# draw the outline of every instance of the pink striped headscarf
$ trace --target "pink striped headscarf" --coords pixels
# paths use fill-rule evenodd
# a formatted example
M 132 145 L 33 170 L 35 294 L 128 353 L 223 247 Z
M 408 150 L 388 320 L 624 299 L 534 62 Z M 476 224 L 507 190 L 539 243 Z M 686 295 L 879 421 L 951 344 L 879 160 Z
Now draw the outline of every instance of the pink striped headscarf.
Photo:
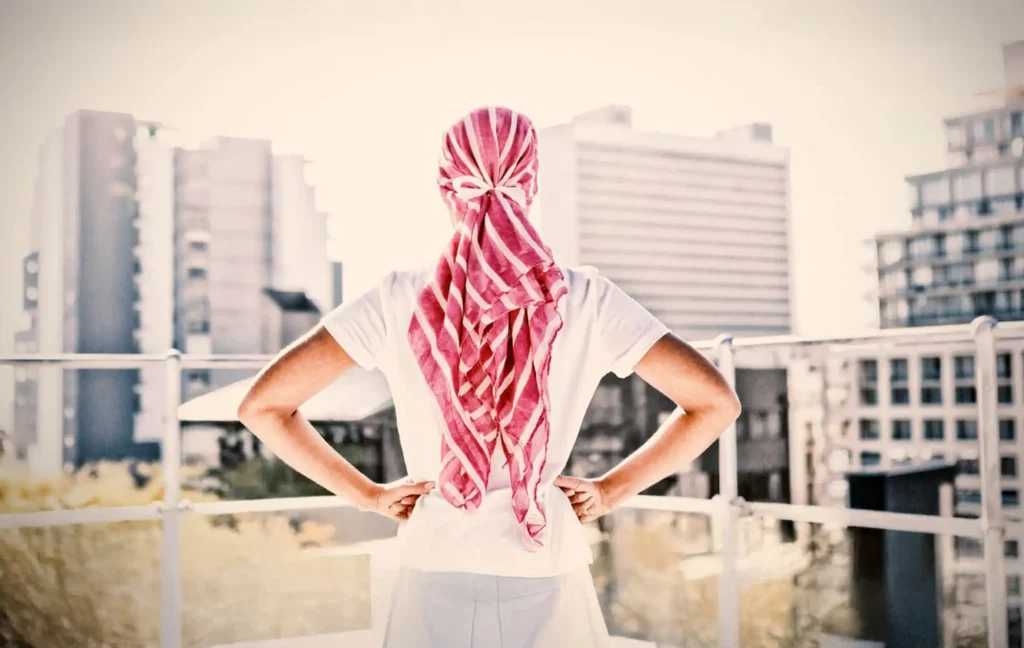
M 421 369 L 445 419 L 439 489 L 445 499 L 455 507 L 475 511 L 486 491 L 495 444 L 500 442 L 510 475 L 513 509 L 524 532 L 524 542 L 529 549 L 539 548 L 547 521 L 545 502 L 538 495 L 550 431 L 548 381 L 551 346 L 563 323 L 557 305 L 567 291 L 563 275 L 526 215 L 537 189 L 536 133 L 529 119 L 503 107 L 478 108 L 450 128 L 443 139 L 438 182 L 443 199 L 460 220 L 431 280 L 420 295 L 408 336 Z

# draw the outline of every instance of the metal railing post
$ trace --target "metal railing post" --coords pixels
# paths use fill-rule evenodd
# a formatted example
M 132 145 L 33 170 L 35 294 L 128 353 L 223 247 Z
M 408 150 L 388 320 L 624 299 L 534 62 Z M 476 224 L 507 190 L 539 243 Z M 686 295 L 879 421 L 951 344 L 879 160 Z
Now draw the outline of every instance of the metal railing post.
M 983 533 L 987 602 L 988 646 L 992 648 L 1006 648 L 1008 643 L 1006 569 L 1004 553 L 1005 527 L 1003 515 L 1000 482 L 1001 475 L 997 405 L 997 378 L 994 328 L 997 322 L 992 317 L 984 316 L 976 319 L 973 324 L 977 372 L 978 434 L 980 446 L 980 462 L 982 505 L 981 525 Z
M 161 452 L 164 481 L 164 495 L 162 513 L 161 596 L 161 631 L 160 648 L 180 648 L 182 641 L 182 557 L 180 531 L 181 455 L 181 432 L 177 411 L 181 403 L 182 361 L 180 352 L 173 350 L 167 353 L 165 368 L 167 413 Z
M 736 425 L 734 421 L 719 439 L 719 496 L 721 500 L 718 514 L 722 543 L 721 553 L 722 567 L 719 583 L 718 646 L 739 647 L 740 600 L 737 569 L 738 551 L 739 511 L 734 504 L 738 497 L 738 457 L 736 435 Z M 735 388 L 736 374 L 732 336 L 722 335 L 716 341 L 718 369 L 731 387 Z

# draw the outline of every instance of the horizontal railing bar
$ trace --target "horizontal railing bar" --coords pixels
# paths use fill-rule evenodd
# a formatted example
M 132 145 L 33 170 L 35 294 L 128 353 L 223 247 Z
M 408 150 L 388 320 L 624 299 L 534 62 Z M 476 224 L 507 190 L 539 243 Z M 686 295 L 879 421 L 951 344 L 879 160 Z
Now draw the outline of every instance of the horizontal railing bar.
M 148 505 L 116 507 L 98 507 L 0 514 L 0 529 L 33 528 L 56 526 L 67 526 L 98 523 L 111 523 L 133 521 L 159 520 L 162 514 L 160 502 Z
M 850 343 L 854 344 L 878 342 L 912 342 L 919 343 L 938 342 L 973 341 L 973 323 L 948 325 L 924 326 L 878 329 L 855 334 L 838 336 L 786 336 L 734 337 L 733 342 L 734 347 L 753 348 L 762 348 L 784 346 L 804 346 L 818 344 L 831 344 Z M 999 322 L 995 330 L 997 338 L 1010 338 L 1024 336 L 1024 322 L 1014 321 Z M 695 344 L 711 345 L 706 340 Z
M 637 495 L 623 502 L 619 507 L 640 510 L 652 510 L 685 513 L 693 513 L 711 515 L 718 513 L 721 509 L 721 504 L 716 500 L 689 497 L 665 496 Z
M 949 325 L 878 329 L 856 334 L 836 336 L 805 336 L 793 335 L 738 337 L 733 339 L 734 346 L 745 348 L 769 348 L 783 346 L 801 346 L 822 344 L 889 342 L 901 342 L 972 341 L 972 324 L 955 324 Z M 135 368 L 139 365 L 165 361 L 168 354 L 91 354 L 60 353 L 56 354 L 20 354 L 0 356 L 0 365 L 29 364 L 50 364 L 81 368 Z M 181 354 L 183 368 L 259 368 L 275 356 L 262 354 Z M 997 337 L 1024 337 L 1024 321 L 999 322 L 995 330 Z M 716 340 L 695 340 L 690 342 L 695 348 L 708 349 L 715 347 Z
M 237 500 L 199 503 L 183 502 L 183 508 L 185 513 L 204 516 L 253 514 L 258 513 L 291 512 L 309 510 L 317 510 L 343 508 L 356 508 L 353 504 L 340 497 L 327 495 L 319 496 L 259 499 L 255 500 Z
M 741 512 L 766 517 L 795 521 L 978 538 L 982 537 L 981 522 L 975 519 L 908 514 L 847 508 L 770 503 L 741 503 L 731 505 Z M 17 528 L 160 519 L 161 505 L 156 503 L 148 506 L 122 507 L 102 507 L 24 513 L 0 514 L 0 528 Z M 277 498 L 194 503 L 183 501 L 181 507 L 184 513 L 203 516 L 290 512 L 355 507 L 342 498 L 333 496 L 312 496 L 295 498 Z M 713 515 L 723 510 L 718 500 L 685 497 L 640 495 L 626 501 L 621 508 Z
M 898 531 L 903 531 L 976 538 L 981 538 L 983 534 L 980 521 L 977 519 L 911 514 L 848 508 L 756 502 L 744 505 L 754 515 L 786 520 Z
M 168 354 L 116 354 L 69 353 L 65 354 L 20 354 L 0 356 L 0 365 L 54 365 L 74 369 L 136 369 L 145 365 L 162 363 L 167 361 Z

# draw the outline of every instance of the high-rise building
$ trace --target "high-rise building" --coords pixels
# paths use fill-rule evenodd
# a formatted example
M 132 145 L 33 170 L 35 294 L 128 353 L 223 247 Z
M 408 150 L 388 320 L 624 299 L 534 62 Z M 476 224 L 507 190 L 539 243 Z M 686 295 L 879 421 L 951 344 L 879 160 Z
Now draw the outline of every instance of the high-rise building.
M 136 281 L 136 247 L 139 241 L 135 195 L 137 177 L 134 141 L 136 125 L 131 115 L 80 110 L 68 117 L 62 127 L 50 136 L 41 150 L 32 219 L 32 247 L 24 262 L 24 305 L 29 327 L 16 336 L 19 352 L 135 353 L 139 293 Z M 135 389 L 138 372 L 118 370 L 65 371 L 55 367 L 19 368 L 16 373 L 15 448 L 38 472 L 49 473 L 98 459 L 118 459 L 147 452 L 134 444 L 134 417 L 140 406 Z
M 955 515 L 975 518 L 981 514 L 980 454 L 975 347 L 972 341 L 948 342 L 939 345 L 923 342 L 891 345 L 840 343 L 803 346 L 800 357 L 790 364 L 791 480 L 794 503 L 845 506 L 848 498 L 846 472 L 876 469 L 892 471 L 936 461 L 956 465 Z M 1007 518 L 1019 520 L 1023 512 L 1024 475 L 1024 335 L 1007 330 L 1000 333 L 996 348 L 998 439 L 1001 501 Z M 984 596 L 984 568 L 980 541 L 972 538 L 947 539 L 955 556 L 952 574 L 959 606 L 983 609 L 979 596 Z M 1024 569 L 1019 560 L 1023 536 L 1016 525 L 1010 525 L 1006 537 L 1009 618 L 1020 618 Z
M 980 315 L 992 315 L 1004 320 L 1024 320 L 1024 40 L 1004 47 L 1004 64 L 1007 87 L 999 91 L 1001 99 L 994 108 L 945 119 L 951 166 L 944 170 L 908 177 L 912 226 L 910 230 L 879 235 L 876 239 L 879 319 L 882 328 L 967 322 Z
M 335 305 L 334 282 L 336 267 L 327 257 L 326 214 L 316 208 L 313 187 L 304 179 L 305 158 L 292 155 L 274 156 L 270 141 L 220 137 L 196 150 L 177 149 L 175 162 L 176 346 L 188 354 L 256 354 L 264 352 L 259 321 L 264 311 L 264 287 L 303 293 L 324 313 Z M 189 370 L 184 377 L 184 397 L 189 398 L 244 377 L 251 372 L 232 370 Z
M 160 140 L 161 125 L 114 112 L 78 111 L 48 139 L 41 151 L 32 220 L 32 246 L 23 261 L 25 329 L 15 334 L 18 353 L 161 353 L 173 347 L 189 353 L 259 353 L 267 351 L 261 331 L 266 288 L 280 288 L 306 295 L 323 311 L 337 305 L 341 266 L 328 260 L 326 246 L 326 214 L 316 209 L 312 187 L 304 181 L 302 157 L 273 155 L 268 141 L 221 137 L 196 150 L 174 148 Z M 48 474 L 98 460 L 157 457 L 168 409 L 163 366 L 130 371 L 70 371 L 45 366 L 16 369 L 13 451 L 38 474 Z M 250 373 L 191 371 L 184 376 L 186 398 Z
M 714 139 L 635 131 L 628 107 L 611 106 L 576 117 L 569 123 L 544 129 L 539 133 L 540 191 L 533 216 L 560 264 L 595 266 L 678 333 L 692 339 L 707 339 L 726 331 L 735 335 L 780 334 L 791 332 L 791 297 L 788 151 L 773 144 L 770 125 L 755 124 L 722 132 Z

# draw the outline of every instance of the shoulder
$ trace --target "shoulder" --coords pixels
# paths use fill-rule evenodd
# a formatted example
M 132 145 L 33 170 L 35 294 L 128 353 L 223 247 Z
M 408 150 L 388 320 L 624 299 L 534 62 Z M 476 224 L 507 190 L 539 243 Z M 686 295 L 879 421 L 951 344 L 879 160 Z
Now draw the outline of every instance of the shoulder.
M 570 298 L 574 302 L 584 303 L 590 301 L 598 301 L 615 286 L 608 278 L 600 274 L 599 270 L 592 266 L 575 266 L 562 268 Z
M 415 269 L 404 269 L 392 270 L 383 276 L 375 288 L 383 304 L 396 303 L 402 303 L 415 300 L 426 284 L 429 277 L 429 268 L 417 268 Z

